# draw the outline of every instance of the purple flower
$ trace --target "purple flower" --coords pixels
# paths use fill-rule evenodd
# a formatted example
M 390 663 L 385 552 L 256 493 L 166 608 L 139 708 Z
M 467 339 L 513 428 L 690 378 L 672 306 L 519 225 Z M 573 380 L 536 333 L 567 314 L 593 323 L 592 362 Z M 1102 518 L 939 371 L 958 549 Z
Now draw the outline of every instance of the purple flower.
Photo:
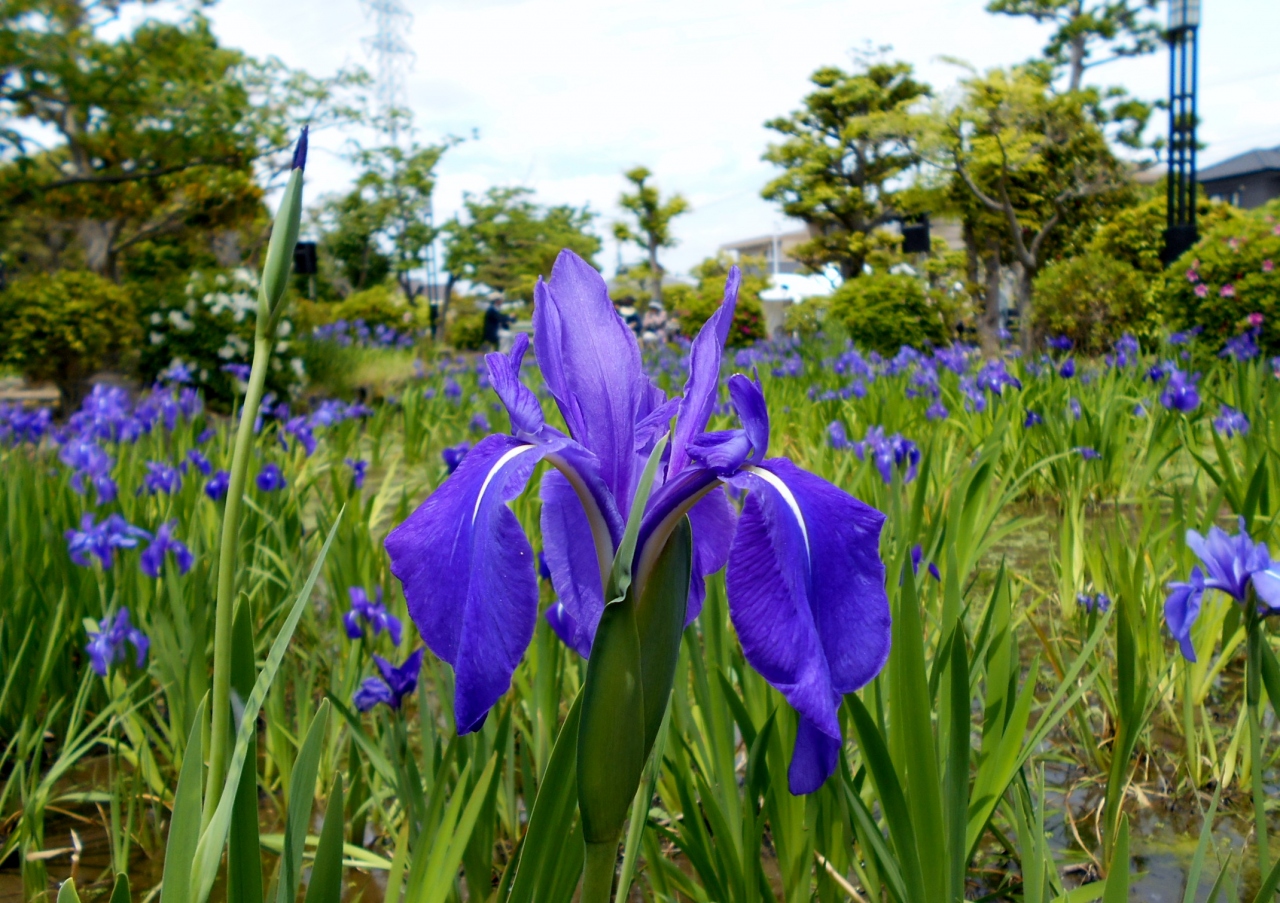
M 307 417 L 299 415 L 288 419 L 283 426 L 283 432 L 280 439 L 281 445 L 285 444 L 283 435 L 289 435 L 294 437 L 296 443 L 302 446 L 307 456 L 313 454 L 317 446 L 317 442 Z
M 488 432 L 490 428 L 489 420 L 483 412 L 477 412 L 471 419 L 469 423 L 469 429 L 473 432 Z
M 987 405 L 986 394 L 978 388 L 976 376 L 963 376 L 960 381 L 959 387 L 961 392 L 965 397 L 965 406 L 966 410 L 977 413 L 985 412 Z
M 350 587 L 348 591 L 352 607 L 343 617 L 345 630 L 350 639 L 360 639 L 363 635 L 362 621 L 370 625 L 375 636 L 386 630 L 395 646 L 399 646 L 402 635 L 402 625 L 399 619 L 388 612 L 384 605 L 382 587 L 375 587 L 375 601 L 371 602 L 365 590 L 361 587 Z
M 923 551 L 921 546 L 918 544 L 912 547 L 910 555 L 912 566 L 913 574 L 918 574 L 923 555 Z M 935 563 L 929 562 L 927 566 L 927 571 L 936 580 L 940 582 L 940 572 Z
M 827 440 L 828 444 L 832 449 L 844 451 L 852 449 L 853 443 L 849 440 L 843 423 L 839 421 L 832 421 L 827 428 Z
M 172 554 L 181 575 L 187 574 L 193 563 L 193 556 L 185 544 L 173 536 L 173 532 L 177 525 L 177 520 L 171 520 L 159 526 L 153 540 L 140 556 L 140 566 L 142 571 L 151 578 L 159 577 L 166 554 Z
M 256 483 L 259 490 L 263 492 L 273 492 L 287 487 L 287 482 L 279 467 L 274 463 L 267 463 L 256 477 Z
M 1165 388 L 1160 397 L 1161 404 L 1169 409 L 1186 413 L 1193 411 L 1199 406 L 1200 402 L 1198 391 L 1195 385 L 1199 378 L 1199 374 L 1189 376 L 1185 372 L 1175 368 L 1170 376 Z
M 1062 378 L 1069 379 L 1075 376 L 1076 370 L 1076 365 L 1073 357 L 1068 357 L 1059 367 L 1059 374 Z
M 441 453 L 442 459 L 447 468 L 447 472 L 451 474 L 455 472 L 471 448 L 470 443 L 466 442 L 462 442 L 457 445 L 444 448 Z
M 1248 418 L 1241 411 L 1223 403 L 1221 407 L 1221 413 L 1219 417 L 1214 419 L 1213 424 L 1218 431 L 1223 433 L 1229 438 L 1238 433 L 1245 436 L 1248 432 L 1250 425 Z
M 1261 333 L 1261 327 L 1253 327 L 1238 335 L 1228 339 L 1218 356 L 1222 358 L 1229 358 L 1239 361 L 1250 360 L 1257 357 L 1260 353 L 1257 343 Z
M 900 468 L 905 464 L 906 470 L 903 479 L 904 483 L 911 482 L 916 476 L 920 456 L 920 452 L 915 443 L 904 438 L 901 434 L 885 435 L 883 427 L 876 426 L 869 429 L 863 441 L 853 444 L 852 448 L 856 456 L 863 461 L 869 453 L 886 484 L 891 483 L 894 466 Z
M 62 447 L 59 453 L 60 460 L 74 471 L 69 484 L 78 494 L 84 494 L 86 490 L 86 482 L 94 487 L 98 505 L 110 504 L 116 499 L 118 492 L 117 485 L 110 475 L 112 459 L 97 443 L 91 440 L 78 438 L 72 440 Z
M 1208 575 L 1207 580 L 1199 565 L 1193 568 L 1189 582 L 1171 582 L 1165 606 L 1166 621 L 1172 634 L 1179 642 L 1184 656 L 1190 661 L 1197 660 L 1190 638 L 1190 630 L 1199 613 L 1205 589 L 1215 589 L 1225 593 L 1239 602 L 1246 601 L 1248 588 L 1252 585 L 1260 602 L 1259 609 L 1265 614 L 1280 612 L 1280 573 L 1273 570 L 1268 548 L 1264 543 L 1252 541 L 1246 532 L 1244 518 L 1240 517 L 1238 534 L 1230 535 L 1217 526 L 1212 527 L 1206 537 L 1189 529 L 1186 535 L 1186 544 L 1199 559 Z
M 1073 346 L 1073 340 L 1064 335 L 1051 336 L 1046 340 L 1046 344 L 1050 349 L 1062 352 L 1067 352 L 1071 350 Z
M 443 393 L 445 397 L 451 400 L 456 400 L 461 398 L 462 390 L 460 386 L 453 377 L 448 377 L 443 388 Z
M 1104 593 L 1099 593 L 1094 596 L 1086 594 L 1078 594 L 1077 599 L 1077 603 L 1088 613 L 1105 613 L 1110 609 L 1111 601 L 1109 597 Z
M 188 450 L 187 459 L 201 474 L 206 475 L 212 474 L 212 465 L 208 458 L 197 449 Z
M 179 470 L 166 462 L 147 461 L 145 465 L 147 471 L 143 479 L 143 486 L 139 488 L 139 495 L 144 491 L 149 495 L 154 495 L 159 493 L 172 494 L 181 487 L 181 474 Z
M 141 539 L 151 539 L 147 531 L 129 524 L 118 514 L 112 514 L 96 525 L 92 514 L 87 512 L 82 515 L 80 530 L 67 530 L 65 534 L 71 559 L 76 565 L 84 567 L 90 566 L 89 554 L 97 557 L 104 569 L 111 569 L 113 562 L 113 553 L 115 549 L 136 547 Z
M 1078 398 L 1073 397 L 1068 400 L 1068 408 L 1074 420 L 1080 420 L 1082 416 L 1082 407 Z
M 357 459 L 347 458 L 344 463 L 352 470 L 352 480 L 354 488 L 358 490 L 363 488 L 369 463 L 362 459 Z
M 413 692 L 416 687 L 425 651 L 421 647 L 407 658 L 403 664 L 397 667 L 375 653 L 373 658 L 383 676 L 367 678 L 353 697 L 353 701 L 359 711 L 366 712 L 379 704 L 384 704 L 393 709 L 398 709 L 404 696 Z
M 193 382 L 194 378 L 191 368 L 184 362 L 179 359 L 175 358 L 167 368 L 158 374 L 158 379 L 162 381 L 175 383 L 186 384 Z
M 248 382 L 252 368 L 247 364 L 241 364 L 231 363 L 222 366 L 222 370 L 232 376 L 233 378 L 242 382 Z
M 1179 345 L 1188 343 L 1203 330 L 1203 326 L 1197 326 L 1192 329 L 1171 334 L 1168 341 L 1172 345 Z
M 718 393 L 723 347 L 732 321 L 740 274 L 732 269 L 721 306 L 705 323 L 689 350 L 688 376 L 682 396 L 670 399 L 644 375 L 637 338 L 615 310 L 601 275 L 570 251 L 563 251 L 548 282 L 535 285 L 534 330 L 538 366 L 569 430 L 567 436 L 546 422 L 537 396 L 519 381 L 528 338 L 518 334 L 511 355 L 487 355 L 489 380 L 510 414 L 511 435 L 489 435 L 474 447 L 456 469 L 386 541 L 393 573 L 401 580 L 411 615 L 430 648 L 455 669 L 455 718 L 460 734 L 475 731 L 505 690 L 534 632 L 539 599 L 533 550 L 507 503 L 518 496 L 540 460 L 553 465 L 542 481 L 541 531 L 558 606 L 549 620 L 563 640 L 580 652 L 589 653 L 604 609 L 605 591 L 642 470 L 674 415 L 676 424 L 652 494 L 639 519 L 630 570 L 632 597 L 642 594 L 657 557 L 687 516 L 693 530 L 692 576 L 683 620 L 686 624 L 700 612 L 707 576 L 726 564 L 728 608 L 747 661 L 781 692 L 801 717 L 788 780 L 793 793 L 814 792 L 836 768 L 842 742 L 838 711 L 841 695 L 861 687 L 881 670 L 888 653 L 890 620 L 878 545 L 885 516 L 783 458 L 767 458 L 770 424 L 759 382 L 737 373 L 727 383 L 742 428 L 706 432 Z M 725 483 L 747 493 L 739 517 L 720 488 Z
M 977 374 L 976 385 L 978 389 L 990 391 L 998 396 L 1002 396 L 1004 388 L 1009 387 L 1021 390 L 1023 384 L 1014 376 L 1008 372 L 1003 359 L 993 358 L 986 362 Z
M 926 420 L 940 420 L 947 419 L 949 415 L 949 411 L 940 400 L 935 400 L 925 411 Z
M 229 487 L 230 475 L 228 471 L 222 470 L 218 470 L 206 484 L 204 491 L 209 498 L 215 501 L 221 500 L 227 494 Z
M 1024 421 L 1024 428 L 1029 429 L 1043 424 L 1043 417 L 1033 410 L 1027 409 Z
M 1083 446 L 1072 449 L 1076 452 L 1085 460 L 1097 460 L 1101 458 L 1101 454 L 1094 448 L 1086 446 Z
M 90 641 L 85 647 L 90 659 L 91 667 L 100 677 L 106 677 L 111 665 L 121 660 L 124 655 L 126 642 L 133 646 L 135 651 L 135 666 L 141 668 L 145 662 L 149 646 L 149 639 L 138 629 L 132 626 L 128 608 L 122 607 L 113 618 L 109 616 L 99 622 L 99 630 L 91 635 Z
M 1137 339 L 1130 334 L 1126 333 L 1116 342 L 1113 361 L 1115 366 L 1124 368 L 1136 363 L 1140 358 L 1140 347 Z

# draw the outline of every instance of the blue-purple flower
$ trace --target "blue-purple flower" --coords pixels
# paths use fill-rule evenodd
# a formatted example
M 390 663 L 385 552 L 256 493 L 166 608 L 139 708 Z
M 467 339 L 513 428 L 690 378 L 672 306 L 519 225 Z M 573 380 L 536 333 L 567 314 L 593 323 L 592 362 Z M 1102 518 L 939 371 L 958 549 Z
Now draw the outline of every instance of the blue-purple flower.
M 384 704 L 393 709 L 399 709 L 403 698 L 414 691 L 416 687 L 425 651 L 421 647 L 407 658 L 403 664 L 396 666 L 375 653 L 373 658 L 383 676 L 366 678 L 353 696 L 353 702 L 360 712 L 367 712 L 379 704 Z
M 1105 613 L 1110 609 L 1111 603 L 1109 596 L 1104 593 L 1099 593 L 1092 595 L 1082 593 L 1077 595 L 1077 603 L 1088 613 Z
M 1077 453 L 1086 461 L 1097 460 L 1103 456 L 1094 448 L 1086 446 L 1081 446 L 1072 449 Z
M 855 455 L 861 460 L 866 460 L 868 455 L 876 466 L 885 484 L 891 483 L 894 468 L 905 469 L 903 476 L 903 483 L 910 482 L 915 478 L 920 458 L 920 452 L 916 444 L 897 433 L 886 437 L 883 427 L 875 426 L 870 428 L 862 441 L 853 444 L 852 449 Z
M 1250 360 L 1259 356 L 1260 352 L 1257 342 L 1261 334 L 1261 326 L 1256 326 L 1228 339 L 1218 356 L 1222 358 L 1230 358 L 1237 361 Z
M 1243 603 L 1247 598 L 1248 588 L 1252 586 L 1259 601 L 1259 610 L 1266 615 L 1280 611 L 1280 572 L 1273 570 L 1268 548 L 1264 543 L 1252 541 L 1245 530 L 1244 518 L 1240 517 L 1238 534 L 1230 535 L 1217 526 L 1212 527 L 1206 537 L 1189 529 L 1185 537 L 1187 545 L 1205 567 L 1203 571 L 1199 565 L 1193 567 L 1189 581 L 1169 583 L 1170 594 L 1165 603 L 1165 617 L 1171 633 L 1179 642 L 1183 655 L 1190 661 L 1197 661 L 1190 635 L 1191 629 L 1200 612 L 1203 594 L 1208 589 L 1216 589 Z
M 370 601 L 366 592 L 362 587 L 354 586 L 348 590 L 352 608 L 342 616 L 346 633 L 351 640 L 363 638 L 363 622 L 371 627 L 375 636 L 386 630 L 394 645 L 399 646 L 402 635 L 402 626 L 399 619 L 388 612 L 383 603 L 383 592 L 381 586 L 375 587 L 375 601 Z
M 949 415 L 949 411 L 939 398 L 926 409 L 925 414 L 926 419 L 930 421 L 947 419 Z
M 129 524 L 118 514 L 113 514 L 96 524 L 91 513 L 86 512 L 82 516 L 80 530 L 67 530 L 65 534 L 71 559 L 77 566 L 88 567 L 91 563 L 89 556 L 95 556 L 105 570 L 112 567 L 114 549 L 135 548 L 141 539 L 150 539 L 151 535 L 147 531 Z
M 1076 370 L 1076 364 L 1073 357 L 1068 357 L 1060 366 L 1058 372 L 1061 377 L 1065 379 L 1069 379 L 1075 376 Z
M 1043 417 L 1034 410 L 1027 409 L 1024 421 L 1024 429 L 1029 429 L 1043 424 Z
M 171 520 L 162 524 L 157 530 L 154 538 L 140 556 L 140 567 L 147 576 L 154 578 L 159 577 L 166 555 L 172 555 L 180 574 L 187 574 L 193 563 L 193 557 L 186 545 L 175 537 L 173 533 L 177 526 L 177 520 Z
M 352 480 L 354 488 L 358 490 L 363 488 L 367 473 L 369 462 L 362 459 L 345 458 L 345 465 L 352 471 Z
M 455 473 L 462 461 L 471 449 L 470 443 L 466 442 L 462 442 L 457 445 L 446 447 L 442 450 L 441 455 L 443 461 L 449 474 Z
M 287 482 L 278 465 L 273 462 L 266 464 L 256 477 L 256 484 L 259 490 L 265 492 L 273 492 L 287 487 Z
M 172 494 L 181 487 L 181 474 L 179 470 L 167 462 L 148 461 L 145 463 L 146 471 L 143 480 L 143 484 L 138 491 L 140 495 L 144 491 L 149 495 L 154 495 L 159 493 Z
M 1052 336 L 1046 339 L 1046 345 L 1051 349 L 1062 352 L 1067 352 L 1071 350 L 1073 346 L 1072 339 L 1064 335 Z
M 141 668 L 145 661 L 149 647 L 149 638 L 138 629 L 132 625 L 128 608 L 122 606 L 113 618 L 109 616 L 99 622 L 98 631 L 92 634 L 85 648 L 89 656 L 92 669 L 101 677 L 106 677 L 111 665 L 121 660 L 125 653 L 126 642 L 133 646 L 135 653 L 135 666 Z
M 827 444 L 833 449 L 842 451 L 846 451 L 853 448 L 853 443 L 848 437 L 844 424 L 840 421 L 832 421 L 827 428 Z
M 519 380 L 528 337 L 520 333 L 510 355 L 487 355 L 489 381 L 509 412 L 511 435 L 489 435 L 474 446 L 455 470 L 386 541 L 392 571 L 403 585 L 411 616 L 430 648 L 455 669 L 455 718 L 460 734 L 477 730 L 503 692 L 532 637 L 539 606 L 534 552 L 507 503 L 519 495 L 540 460 L 553 465 L 542 481 L 541 530 L 557 603 L 547 618 L 567 645 L 589 655 L 604 608 L 614 562 L 645 464 L 676 418 L 647 502 L 639 515 L 634 554 L 618 565 L 631 574 L 629 594 L 639 599 L 666 541 L 688 516 L 693 536 L 692 573 L 684 621 L 697 617 L 705 591 L 704 577 L 725 565 L 730 614 L 747 659 L 801 714 L 789 782 L 794 793 L 815 791 L 836 768 L 841 742 L 838 708 L 842 695 L 862 686 L 880 671 L 888 654 L 890 620 L 878 547 L 883 515 L 784 458 L 768 458 L 769 420 L 761 385 L 740 373 L 727 382 L 741 429 L 706 432 L 716 402 L 723 348 L 732 319 L 740 275 L 732 270 L 722 304 L 693 340 L 683 396 L 670 399 L 645 376 L 636 337 L 615 310 L 602 277 L 584 261 L 566 250 L 556 261 L 550 282 L 535 286 L 534 339 L 541 374 L 568 427 L 568 436 L 546 423 L 537 396 Z M 721 487 L 726 484 L 747 493 L 738 517 Z
M 1161 404 L 1169 409 L 1187 413 L 1195 410 L 1200 405 L 1200 399 L 1196 385 L 1200 374 L 1189 375 L 1184 371 L 1174 368 L 1160 396 Z
M 1250 425 L 1248 418 L 1243 412 L 1223 403 L 1219 416 L 1212 421 L 1215 428 L 1229 438 L 1238 433 L 1245 436 L 1248 432 Z
M 224 470 L 218 470 L 207 482 L 204 490 L 207 496 L 214 501 L 218 501 L 225 497 L 229 489 L 230 475 L 228 471 Z
M 187 461 L 197 469 L 202 474 L 207 476 L 212 473 L 212 465 L 208 458 L 197 449 L 194 448 L 188 451 L 187 457 Z
M 1138 362 L 1140 358 L 1140 346 L 1138 341 L 1132 334 L 1126 333 L 1116 342 L 1112 362 L 1114 366 L 1121 368 L 1127 367 Z
M 912 547 L 910 554 L 913 574 L 918 574 L 923 557 L 923 550 L 921 545 L 918 544 Z M 927 565 L 927 571 L 934 579 L 940 582 L 940 572 L 935 562 L 930 561 Z

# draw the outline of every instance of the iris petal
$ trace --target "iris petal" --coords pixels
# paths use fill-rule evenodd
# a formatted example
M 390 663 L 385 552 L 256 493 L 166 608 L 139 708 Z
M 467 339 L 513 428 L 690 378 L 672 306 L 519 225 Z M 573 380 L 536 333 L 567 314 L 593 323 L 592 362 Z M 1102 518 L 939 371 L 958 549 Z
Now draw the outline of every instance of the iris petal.
M 492 353 L 485 356 L 491 386 L 507 408 L 513 432 L 519 436 L 531 438 L 539 435 L 545 426 L 545 420 L 538 398 L 520 380 L 520 371 L 522 360 L 529 343 L 528 334 L 520 333 L 516 337 L 512 352 L 508 355 Z
M 692 344 L 690 355 L 689 374 L 679 406 L 676 425 L 672 440 L 668 473 L 671 477 L 679 473 L 688 463 L 687 447 L 693 438 L 705 429 L 715 405 L 719 380 L 723 350 L 733 319 L 741 277 L 739 269 L 735 266 L 730 271 L 721 305 L 703 325 Z
M 564 615 L 552 623 L 565 643 L 585 656 L 589 654 L 595 630 L 604 607 L 603 580 L 589 521 L 573 488 L 561 473 L 552 470 L 543 477 L 541 489 L 541 528 L 545 545 L 545 556 L 553 585 Z
M 736 514 L 723 489 L 715 488 L 688 511 L 693 533 L 693 558 L 690 591 L 686 613 L 686 626 L 694 620 L 700 612 L 705 598 L 705 578 L 724 567 L 728 559 L 736 524 Z

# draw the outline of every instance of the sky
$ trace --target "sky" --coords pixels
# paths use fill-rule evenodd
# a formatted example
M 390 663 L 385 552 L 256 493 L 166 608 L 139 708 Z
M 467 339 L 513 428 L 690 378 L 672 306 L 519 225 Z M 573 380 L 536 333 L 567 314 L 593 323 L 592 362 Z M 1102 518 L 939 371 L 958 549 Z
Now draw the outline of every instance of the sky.
M 459 209 L 464 192 L 478 193 L 494 185 L 529 187 L 542 203 L 590 204 L 606 242 L 597 262 L 611 272 L 618 256 L 609 225 L 617 217 L 624 170 L 643 163 L 663 192 L 681 192 L 693 207 L 672 226 L 680 244 L 662 258 L 670 271 L 684 272 L 725 242 L 796 228 L 759 191 L 777 170 L 759 158 L 773 135 L 762 123 L 798 107 L 813 70 L 823 65 L 850 66 L 853 50 L 891 44 L 891 56 L 909 61 L 941 93 L 953 88 L 963 73 L 954 58 L 981 69 L 1018 62 L 1038 54 L 1048 35 L 1047 27 L 984 12 L 984 0 L 650 0 L 622 3 L 605 0 L 401 0 L 413 18 L 403 37 L 415 55 L 405 79 L 405 97 L 423 142 L 450 135 L 467 139 L 447 152 L 438 169 L 436 216 L 441 222 Z M 1275 0 L 1203 0 L 1200 59 L 1202 167 L 1255 147 L 1280 146 L 1280 57 L 1273 52 L 1280 29 L 1280 3 Z M 365 47 L 375 23 L 358 0 L 221 0 L 207 12 L 223 42 L 323 77 L 352 64 L 374 68 Z M 1116 62 L 1091 70 L 1088 82 L 1123 85 L 1139 96 L 1155 100 L 1167 92 L 1168 55 L 1164 52 Z M 355 172 L 342 158 L 352 133 L 316 133 L 308 173 L 308 197 L 344 190 Z M 639 250 L 629 249 L 623 259 L 639 260 Z M 1161 112 L 1152 126 L 1168 128 Z

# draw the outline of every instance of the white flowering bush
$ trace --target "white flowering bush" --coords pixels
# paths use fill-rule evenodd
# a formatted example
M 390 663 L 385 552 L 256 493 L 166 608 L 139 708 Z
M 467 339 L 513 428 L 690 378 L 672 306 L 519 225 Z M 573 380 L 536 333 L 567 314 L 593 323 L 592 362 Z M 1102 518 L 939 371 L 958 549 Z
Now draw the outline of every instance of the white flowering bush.
M 149 382 L 178 363 L 205 392 L 207 398 L 228 400 L 244 386 L 241 381 L 251 361 L 258 288 L 257 276 L 246 268 L 193 272 L 181 292 L 158 298 L 153 306 L 144 310 L 143 325 L 144 333 L 140 367 L 143 379 Z M 281 397 L 295 396 L 306 383 L 306 368 L 293 340 L 294 325 L 287 315 L 278 326 L 276 346 L 266 387 Z

